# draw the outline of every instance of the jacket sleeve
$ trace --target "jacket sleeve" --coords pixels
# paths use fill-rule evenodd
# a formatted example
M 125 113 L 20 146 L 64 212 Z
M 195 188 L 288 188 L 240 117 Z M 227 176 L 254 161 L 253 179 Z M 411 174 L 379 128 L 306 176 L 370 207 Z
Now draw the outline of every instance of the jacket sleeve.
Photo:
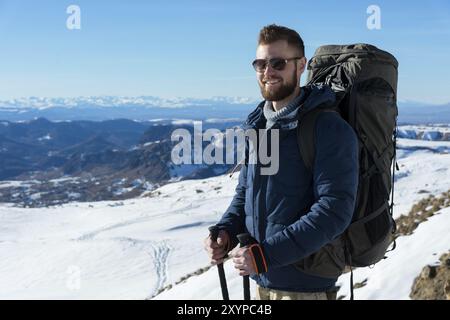
M 232 242 L 230 248 L 234 248 L 238 244 L 237 235 L 241 233 L 245 232 L 245 212 L 244 208 L 245 204 L 245 197 L 247 182 L 247 167 L 248 167 L 245 160 L 240 170 L 238 184 L 235 190 L 235 194 L 233 198 L 231 203 L 225 212 L 221 219 L 217 225 L 221 229 L 227 231 L 229 235 Z M 248 149 L 246 144 L 245 154 L 247 158 L 248 153 Z
M 358 144 L 355 132 L 344 120 L 334 113 L 325 113 L 317 119 L 315 131 L 315 153 L 313 175 L 314 202 L 309 211 L 298 220 L 281 231 L 266 239 L 261 243 L 269 268 L 291 264 L 315 252 L 326 244 L 332 241 L 346 229 L 351 221 L 355 205 L 358 181 L 359 168 L 358 155 Z

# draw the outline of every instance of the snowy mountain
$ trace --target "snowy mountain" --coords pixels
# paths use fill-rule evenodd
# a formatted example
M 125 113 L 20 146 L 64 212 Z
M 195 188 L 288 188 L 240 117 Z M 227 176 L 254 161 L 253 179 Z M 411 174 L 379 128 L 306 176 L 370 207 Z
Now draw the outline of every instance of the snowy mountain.
M 58 107 L 73 108 L 100 107 L 118 107 L 135 106 L 148 107 L 177 108 L 191 106 L 210 106 L 216 104 L 248 104 L 258 102 L 253 99 L 241 97 L 214 97 L 207 99 L 185 98 L 164 98 L 152 96 L 122 97 L 124 96 L 90 96 L 88 97 L 56 98 L 44 97 L 32 97 L 15 99 L 0 101 L 0 108 L 4 109 L 15 108 L 22 110 L 32 108 L 41 110 Z
M 151 119 L 188 119 L 203 120 L 211 118 L 238 118 L 242 120 L 253 110 L 261 99 L 257 98 L 233 97 L 191 98 L 164 98 L 151 96 L 124 97 L 120 96 L 94 96 L 90 97 L 57 98 L 39 97 L 31 97 L 0 101 L 0 120 L 18 121 L 31 120 L 37 118 L 46 118 L 50 120 L 93 120 L 98 121 L 124 118 L 145 121 Z M 406 100 L 398 101 L 399 114 L 398 121 L 402 124 L 437 123 L 450 123 L 450 104 L 436 105 Z
M 150 96 L 127 97 L 105 96 L 97 97 L 57 98 L 33 97 L 4 101 L 0 101 L 0 120 L 18 121 L 31 120 L 37 118 L 46 118 L 50 120 L 93 120 L 98 121 L 124 118 L 136 120 L 163 119 L 196 119 L 221 118 L 242 118 L 256 106 L 258 100 L 239 97 L 213 97 L 208 99 L 180 98 L 167 99 Z
M 207 228 L 216 222 L 229 204 L 234 193 L 238 175 L 230 177 L 226 175 L 200 180 L 189 180 L 169 184 L 148 192 L 138 198 L 119 201 L 107 201 L 82 203 L 76 202 L 45 208 L 20 208 L 8 203 L 0 204 L 0 299 L 24 298 L 29 299 L 221 299 L 220 287 L 216 267 L 209 268 L 208 260 L 203 248 L 203 240 L 208 234 Z M 438 213 L 419 225 L 411 235 L 400 236 L 397 240 L 397 248 L 388 254 L 388 259 L 382 261 L 373 268 L 362 268 L 355 270 L 355 282 L 363 285 L 354 291 L 357 299 L 408 299 L 414 279 L 427 264 L 435 264 L 441 254 L 448 252 L 450 248 L 450 208 L 442 208 Z M 450 142 L 403 139 L 398 140 L 398 162 L 401 170 L 396 175 L 395 208 L 395 218 L 408 213 L 414 203 L 431 195 L 437 195 L 450 189 Z M 225 265 L 231 298 L 242 299 L 242 282 L 229 261 Z M 338 294 L 348 299 L 348 273 L 339 278 L 340 290 Z
M 439 125 L 437 124 L 435 125 L 429 125 L 425 126 L 417 125 L 403 125 L 399 126 L 398 131 L 398 138 L 412 139 L 434 141 L 450 141 L 450 124 L 443 124 Z
M 409 101 L 398 101 L 398 107 L 399 111 L 398 120 L 400 124 L 418 124 L 429 123 L 427 124 L 436 123 L 450 123 L 450 103 L 439 105 L 432 105 L 424 103 Z
M 215 165 L 209 166 L 193 164 L 175 165 L 171 162 L 171 152 L 173 145 L 170 134 L 177 129 L 193 130 L 193 122 L 186 120 L 157 120 L 141 122 L 124 119 L 101 121 L 74 121 L 52 122 L 43 118 L 34 120 L 21 122 L 0 121 L 0 202 L 10 201 L 27 206 L 47 206 L 72 201 L 75 195 L 78 201 L 121 200 L 135 197 L 147 190 L 149 185 L 156 186 L 175 180 L 211 177 L 225 173 L 232 165 Z M 209 119 L 202 123 L 202 130 L 213 128 L 220 130 L 237 126 L 241 122 L 231 119 Z M 20 183 L 10 183 L 19 179 Z

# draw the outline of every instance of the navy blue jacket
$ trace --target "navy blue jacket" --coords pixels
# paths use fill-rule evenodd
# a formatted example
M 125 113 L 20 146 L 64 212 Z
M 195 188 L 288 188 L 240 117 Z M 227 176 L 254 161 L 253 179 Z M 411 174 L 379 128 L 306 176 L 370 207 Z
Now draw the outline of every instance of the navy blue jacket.
M 355 204 L 358 180 L 358 146 L 355 131 L 337 113 L 325 112 L 318 117 L 315 130 L 316 151 L 312 173 L 306 168 L 301 158 L 298 146 L 296 129 L 286 130 L 279 130 L 279 171 L 273 175 L 261 175 L 259 161 L 255 164 L 247 163 L 242 166 L 235 195 L 229 207 L 218 224 L 221 229 L 225 229 L 230 234 L 234 247 L 237 243 L 236 235 L 247 231 L 261 244 L 268 266 L 268 272 L 252 276 L 260 286 L 279 290 L 304 292 L 325 291 L 333 287 L 337 279 L 323 278 L 306 274 L 300 271 L 292 264 L 314 252 L 340 235 L 350 224 Z M 308 93 L 299 108 L 313 108 L 326 101 L 334 101 L 335 95 L 328 86 L 318 87 L 314 86 L 306 89 Z M 249 116 L 243 128 L 264 129 L 266 123 L 261 104 Z M 280 128 L 276 123 L 271 129 Z

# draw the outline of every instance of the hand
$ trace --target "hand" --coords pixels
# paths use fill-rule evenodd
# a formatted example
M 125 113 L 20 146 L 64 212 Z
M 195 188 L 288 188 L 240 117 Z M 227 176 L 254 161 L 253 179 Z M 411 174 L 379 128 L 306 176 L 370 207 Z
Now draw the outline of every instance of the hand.
M 223 230 L 220 230 L 216 242 L 212 240 L 210 234 L 204 241 L 204 247 L 207 252 L 210 259 L 211 259 L 210 263 L 214 265 L 218 264 L 223 263 L 225 255 L 227 255 L 230 244 L 230 238 L 227 232 Z
M 257 273 L 255 267 L 250 249 L 248 248 L 250 247 L 244 247 L 240 248 L 237 248 L 230 253 L 230 256 L 233 257 L 233 262 L 235 266 L 235 268 L 239 270 L 239 275 L 242 276 L 250 275 L 255 274 Z
M 230 255 L 233 257 L 233 263 L 235 264 L 235 268 L 239 270 L 239 275 L 242 276 L 264 273 L 268 271 L 267 263 L 264 255 L 262 247 L 257 243 L 250 244 L 251 245 L 233 250 Z

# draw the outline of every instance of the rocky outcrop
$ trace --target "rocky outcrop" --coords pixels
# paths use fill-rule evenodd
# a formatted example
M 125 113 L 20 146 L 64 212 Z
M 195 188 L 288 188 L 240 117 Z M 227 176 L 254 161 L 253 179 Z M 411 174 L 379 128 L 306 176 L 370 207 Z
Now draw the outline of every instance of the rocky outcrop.
M 419 224 L 425 221 L 430 217 L 440 210 L 446 207 L 450 207 L 450 190 L 445 192 L 438 196 L 429 195 L 427 198 L 421 200 L 416 204 L 414 204 L 410 211 L 407 215 L 402 215 L 396 219 L 397 229 L 396 233 L 396 237 L 404 235 L 410 235 L 417 228 Z
M 447 253 L 442 255 L 439 260 L 439 264 L 433 265 L 428 265 L 424 267 L 421 273 L 414 281 L 410 295 L 410 298 L 414 300 L 450 300 L 450 251 Z

